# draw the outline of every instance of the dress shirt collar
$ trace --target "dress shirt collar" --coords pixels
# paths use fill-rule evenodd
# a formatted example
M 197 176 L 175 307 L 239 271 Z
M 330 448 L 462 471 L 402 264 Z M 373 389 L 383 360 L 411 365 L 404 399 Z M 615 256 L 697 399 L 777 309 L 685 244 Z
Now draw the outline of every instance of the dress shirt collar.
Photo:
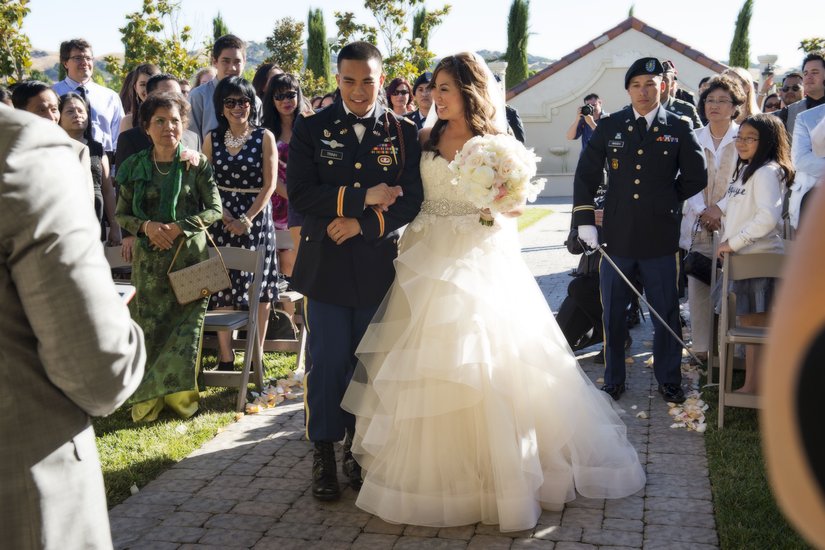
M 663 107 L 660 104 L 657 108 L 652 110 L 643 117 L 646 119 L 647 125 L 648 130 L 653 126 L 653 122 L 657 116 L 659 109 Z M 634 115 L 634 120 L 638 119 L 642 115 L 635 110 L 637 109 L 632 108 Z

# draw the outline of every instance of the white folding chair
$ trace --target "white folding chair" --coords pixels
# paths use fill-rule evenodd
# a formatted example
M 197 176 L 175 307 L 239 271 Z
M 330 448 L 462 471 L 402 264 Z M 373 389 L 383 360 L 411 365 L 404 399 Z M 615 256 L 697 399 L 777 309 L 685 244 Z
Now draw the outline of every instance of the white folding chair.
M 760 395 L 733 392 L 732 381 L 734 358 L 734 348 L 736 344 L 763 345 L 767 342 L 768 327 L 744 327 L 736 324 L 736 293 L 726 291 L 732 281 L 761 277 L 780 278 L 786 254 L 776 253 L 741 254 L 725 254 L 723 264 L 722 299 L 719 323 L 720 359 L 718 417 L 718 427 L 722 428 L 724 424 L 724 406 L 748 408 L 760 408 Z
M 712 262 L 710 288 L 710 297 L 706 314 L 709 318 L 709 333 L 707 371 L 707 385 L 713 385 L 713 368 L 719 365 L 718 356 L 718 345 L 719 347 L 717 326 L 718 316 L 715 310 L 715 304 L 713 298 L 713 291 L 716 286 L 718 278 L 719 270 L 715 268 L 718 249 L 720 242 L 720 232 L 717 230 L 713 231 L 712 244 Z
M 247 337 L 243 340 L 232 338 L 232 349 L 244 349 L 243 369 L 239 372 L 235 371 L 203 371 L 201 375 L 204 385 L 227 387 L 239 387 L 236 411 L 243 412 L 246 402 L 246 392 L 250 376 L 250 372 L 254 372 L 254 382 L 260 391 L 263 387 L 263 356 L 257 333 L 257 317 L 260 291 L 264 266 L 264 248 L 255 251 L 234 247 L 221 247 L 220 251 L 227 268 L 254 274 L 248 293 L 249 311 L 221 310 L 207 311 L 203 331 L 231 331 L 234 337 L 235 330 L 246 329 Z M 216 256 L 215 250 L 209 247 L 210 256 Z M 205 336 L 204 341 L 208 340 Z

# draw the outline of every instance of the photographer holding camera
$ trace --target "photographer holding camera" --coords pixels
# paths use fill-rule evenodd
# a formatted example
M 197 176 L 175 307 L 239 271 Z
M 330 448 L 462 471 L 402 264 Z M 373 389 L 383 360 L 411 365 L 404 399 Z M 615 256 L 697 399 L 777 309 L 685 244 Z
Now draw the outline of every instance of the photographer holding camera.
M 583 152 L 597 126 L 599 120 L 603 114 L 602 107 L 602 102 L 597 94 L 592 93 L 585 96 L 583 105 L 577 109 L 576 115 L 575 119 L 567 131 L 566 138 L 572 141 L 581 138 Z

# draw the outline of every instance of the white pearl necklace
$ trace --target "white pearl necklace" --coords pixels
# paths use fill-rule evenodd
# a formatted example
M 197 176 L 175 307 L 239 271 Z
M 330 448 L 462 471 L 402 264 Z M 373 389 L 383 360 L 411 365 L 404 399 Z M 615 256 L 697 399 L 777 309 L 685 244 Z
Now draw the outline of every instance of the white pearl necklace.
M 240 147 L 244 145 L 251 135 L 249 130 L 245 131 L 241 136 L 237 137 L 233 136 L 230 129 L 227 129 L 224 138 L 224 142 L 227 147 L 235 149 Z

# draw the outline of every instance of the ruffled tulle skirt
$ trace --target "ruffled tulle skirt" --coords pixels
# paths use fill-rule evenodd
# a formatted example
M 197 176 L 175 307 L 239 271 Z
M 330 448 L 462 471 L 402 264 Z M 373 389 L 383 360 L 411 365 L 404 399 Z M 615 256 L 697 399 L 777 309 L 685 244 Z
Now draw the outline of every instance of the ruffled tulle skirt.
M 471 215 L 472 224 L 456 224 L 455 217 L 440 217 L 404 235 L 396 265 L 397 277 L 357 350 L 359 364 L 341 406 L 357 415 L 354 451 L 366 474 L 356 505 L 390 522 L 440 527 L 480 523 L 499 524 L 502 532 L 533 528 L 542 509 L 559 510 L 578 493 L 590 498 L 621 498 L 641 490 L 646 480 L 636 452 L 626 439 L 626 429 L 604 393 L 596 389 L 580 369 L 531 273 L 522 259 L 513 220 L 499 221 L 494 229 L 480 226 Z

